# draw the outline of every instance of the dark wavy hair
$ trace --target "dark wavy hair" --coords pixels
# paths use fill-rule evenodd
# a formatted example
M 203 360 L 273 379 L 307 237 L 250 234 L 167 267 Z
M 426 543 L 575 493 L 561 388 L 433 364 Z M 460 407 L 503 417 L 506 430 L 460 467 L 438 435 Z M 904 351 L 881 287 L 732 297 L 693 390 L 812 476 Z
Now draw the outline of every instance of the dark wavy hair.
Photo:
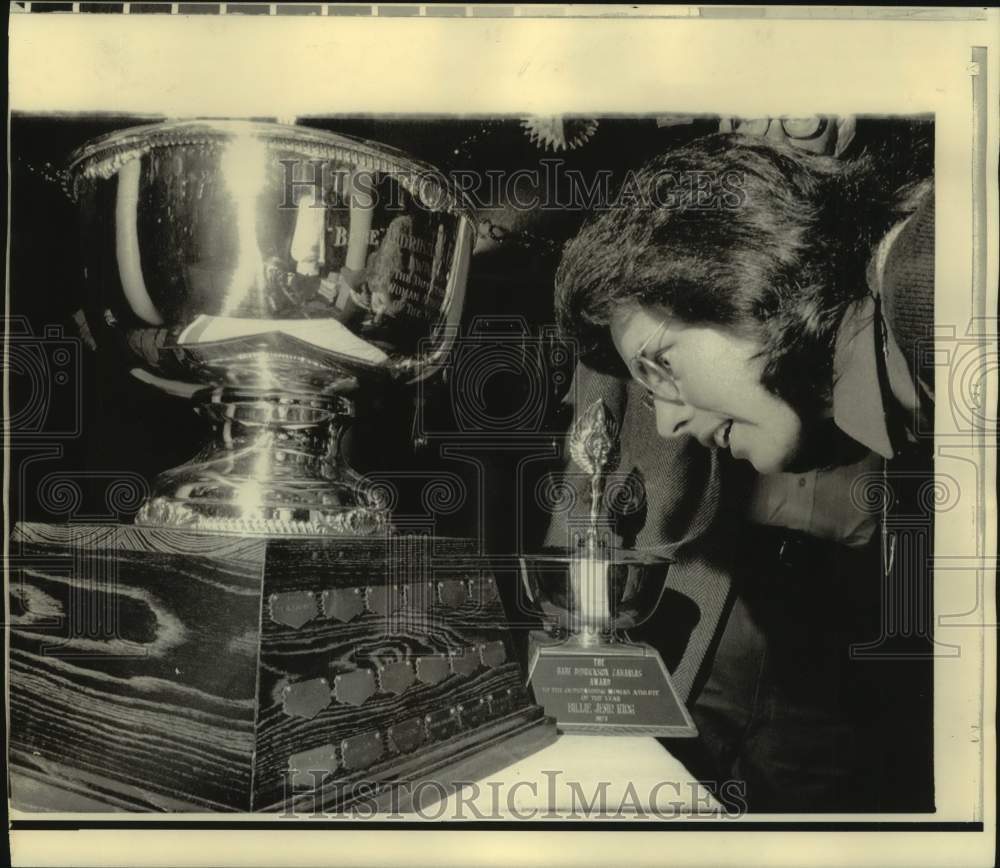
M 607 328 L 614 312 L 626 305 L 663 306 L 684 322 L 725 326 L 760 340 L 764 357 L 763 385 L 807 418 L 815 418 L 830 402 L 837 328 L 848 306 L 867 293 L 866 270 L 874 245 L 906 212 L 906 194 L 865 156 L 849 161 L 805 153 L 788 146 L 740 135 L 710 135 L 657 157 L 633 176 L 628 194 L 591 218 L 565 249 L 556 276 L 556 314 L 563 333 L 577 341 L 584 361 L 597 369 L 627 374 L 614 351 Z

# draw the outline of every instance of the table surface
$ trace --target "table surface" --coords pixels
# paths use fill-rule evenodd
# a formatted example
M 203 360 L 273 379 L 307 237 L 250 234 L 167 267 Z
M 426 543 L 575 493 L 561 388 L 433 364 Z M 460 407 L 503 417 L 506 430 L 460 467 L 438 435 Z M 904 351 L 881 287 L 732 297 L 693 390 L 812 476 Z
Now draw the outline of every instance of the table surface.
M 656 739 L 647 737 L 560 735 L 553 744 L 494 774 L 471 784 L 424 813 L 440 820 L 464 819 L 543 820 L 568 819 L 663 819 L 675 817 L 718 816 L 724 809 Z
M 719 816 L 723 808 L 656 739 L 647 737 L 560 735 L 551 745 L 483 779 L 469 782 L 454 794 L 398 819 L 431 819 L 440 821 L 638 819 L 662 819 Z M 77 813 L 105 812 L 114 807 L 17 774 L 12 775 L 26 817 L 36 810 Z

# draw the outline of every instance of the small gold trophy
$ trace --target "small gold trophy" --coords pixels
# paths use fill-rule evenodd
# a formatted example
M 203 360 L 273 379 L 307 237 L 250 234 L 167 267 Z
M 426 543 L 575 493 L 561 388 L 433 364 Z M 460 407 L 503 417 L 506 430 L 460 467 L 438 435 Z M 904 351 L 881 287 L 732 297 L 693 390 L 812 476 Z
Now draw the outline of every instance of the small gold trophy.
M 589 525 L 570 548 L 521 557 L 521 574 L 528 596 L 549 626 L 550 643 L 535 642 L 528 677 L 537 699 L 564 732 L 603 735 L 642 735 L 668 737 L 696 737 L 697 729 L 676 691 L 659 653 L 647 644 L 624 641 L 619 634 L 649 618 L 663 594 L 669 559 L 613 548 L 602 520 L 602 501 L 607 475 L 617 464 L 618 425 L 603 401 L 596 401 L 576 422 L 569 438 L 572 461 L 589 476 L 591 500 Z

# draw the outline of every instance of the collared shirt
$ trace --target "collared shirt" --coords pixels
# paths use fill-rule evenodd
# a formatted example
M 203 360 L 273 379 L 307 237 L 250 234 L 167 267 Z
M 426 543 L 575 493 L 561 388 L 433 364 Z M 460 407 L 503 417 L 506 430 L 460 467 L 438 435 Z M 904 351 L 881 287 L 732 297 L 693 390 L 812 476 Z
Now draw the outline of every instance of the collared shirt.
M 869 451 L 862 460 L 853 464 L 795 474 L 787 473 L 770 474 L 758 477 L 752 490 L 748 516 L 754 523 L 788 528 L 851 546 L 862 546 L 870 540 L 877 530 L 879 517 L 876 509 L 866 497 L 866 489 L 881 476 L 882 457 Z
M 838 331 L 834 360 L 833 419 L 839 429 L 870 451 L 860 460 L 853 464 L 795 474 L 781 473 L 757 477 L 751 496 L 747 516 L 756 523 L 793 529 L 851 546 L 865 545 L 878 528 L 879 513 L 865 494 L 867 485 L 879 477 L 884 460 L 894 455 L 886 419 L 886 408 L 893 399 L 907 414 L 917 413 L 918 397 L 903 354 L 890 331 L 886 336 L 886 369 L 892 396 L 882 395 L 876 352 L 881 343 L 875 331 L 876 294 L 880 291 L 887 253 L 906 221 L 902 221 L 887 234 L 876 250 L 867 276 L 873 292 L 847 309 Z

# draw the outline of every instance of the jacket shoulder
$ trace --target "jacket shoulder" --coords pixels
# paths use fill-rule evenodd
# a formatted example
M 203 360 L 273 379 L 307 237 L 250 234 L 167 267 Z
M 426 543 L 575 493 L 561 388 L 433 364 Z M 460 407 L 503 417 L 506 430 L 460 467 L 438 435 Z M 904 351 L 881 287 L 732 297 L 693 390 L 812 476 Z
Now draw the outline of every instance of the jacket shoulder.
M 932 355 L 926 348 L 933 335 L 934 320 L 935 262 L 935 206 L 933 185 L 929 185 L 920 195 L 916 208 L 896 236 L 886 257 L 882 279 L 881 292 L 888 325 L 904 353 L 911 374 L 929 384 L 932 372 L 929 362 Z

